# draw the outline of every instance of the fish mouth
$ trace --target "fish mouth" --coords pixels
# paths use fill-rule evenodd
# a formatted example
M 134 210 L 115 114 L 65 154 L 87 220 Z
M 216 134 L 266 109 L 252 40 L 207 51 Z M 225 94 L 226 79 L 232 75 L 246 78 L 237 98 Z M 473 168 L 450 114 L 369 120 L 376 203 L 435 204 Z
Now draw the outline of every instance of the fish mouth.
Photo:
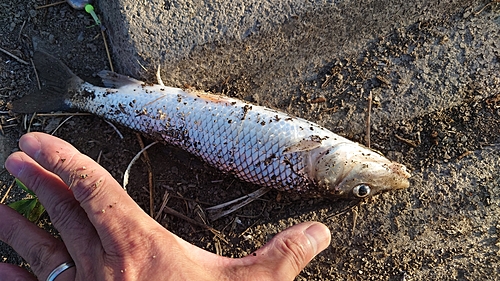
M 411 176 L 410 172 L 408 170 L 404 165 L 394 162 L 392 162 L 389 166 L 389 168 L 398 178 L 397 182 L 399 183 L 394 186 L 397 189 L 401 189 L 408 188 L 409 186 L 409 180 L 408 180 Z

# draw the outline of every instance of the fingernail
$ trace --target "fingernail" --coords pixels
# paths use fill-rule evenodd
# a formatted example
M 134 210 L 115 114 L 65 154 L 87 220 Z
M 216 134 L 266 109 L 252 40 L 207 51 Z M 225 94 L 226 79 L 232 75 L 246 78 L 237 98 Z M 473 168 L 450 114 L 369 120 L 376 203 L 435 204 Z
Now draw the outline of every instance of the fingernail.
M 329 229 L 324 225 L 320 223 L 314 223 L 305 230 L 304 233 L 306 235 L 310 242 L 314 250 L 314 253 L 317 254 L 322 251 L 328 247 L 330 243 L 331 235 Z
M 24 168 L 25 163 L 19 155 L 10 155 L 6 160 L 4 164 L 5 168 L 15 177 L 18 177 Z
M 35 134 L 27 134 L 22 136 L 19 142 L 19 145 L 22 151 L 23 151 L 28 155 L 33 158 L 36 158 L 37 155 L 41 149 L 41 144 L 39 140 L 33 135 Z

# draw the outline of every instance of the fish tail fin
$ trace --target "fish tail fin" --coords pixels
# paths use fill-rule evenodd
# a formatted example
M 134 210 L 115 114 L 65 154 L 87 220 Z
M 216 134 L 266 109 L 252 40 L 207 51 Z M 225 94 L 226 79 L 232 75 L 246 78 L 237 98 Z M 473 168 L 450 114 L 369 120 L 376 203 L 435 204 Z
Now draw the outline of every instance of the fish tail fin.
M 64 110 L 69 109 L 69 105 L 68 101 L 78 88 L 84 81 L 75 75 L 69 68 L 56 58 L 42 51 L 35 51 L 33 58 L 35 66 L 42 84 L 42 89 L 40 92 L 38 89 L 18 100 L 14 101 L 10 104 L 10 108 L 13 112 L 18 113 L 48 112 L 58 110 Z

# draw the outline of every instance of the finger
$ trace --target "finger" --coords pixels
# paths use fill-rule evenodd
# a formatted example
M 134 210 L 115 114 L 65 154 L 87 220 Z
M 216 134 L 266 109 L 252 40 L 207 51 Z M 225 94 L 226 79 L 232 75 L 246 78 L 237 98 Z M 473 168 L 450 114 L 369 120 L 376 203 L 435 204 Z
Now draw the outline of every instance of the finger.
M 15 265 L 11 264 L 0 263 L 0 280 L 6 280 L 27 281 L 36 281 L 37 279 L 36 277 L 31 274 L 26 270 Z
M 42 229 L 32 223 L 11 208 L 3 204 L 0 204 L 0 235 L 0 239 L 9 245 L 30 264 L 31 268 L 36 275 L 41 278 L 46 278 L 52 269 L 64 262 L 72 260 L 66 249 L 62 241 L 58 240 Z M 21 271 L 17 270 L 12 267 L 5 267 L 2 263 L 1 271 L 18 276 L 24 276 Z M 8 278 L 4 280 L 17 280 Z M 4 276 L 1 272 L 0 276 Z
M 252 254 L 242 259 L 246 263 L 252 264 L 245 269 L 251 272 L 257 272 L 271 276 L 276 280 L 293 280 L 310 261 L 319 253 L 328 247 L 330 243 L 331 235 L 329 229 L 323 224 L 316 222 L 306 222 L 292 227 L 278 234 L 263 247 Z
M 41 133 L 29 133 L 20 138 L 19 144 L 21 149 L 45 169 L 59 176 L 70 189 L 74 197 L 78 202 L 97 231 L 101 239 L 114 239 L 114 242 L 119 241 L 130 232 L 129 230 L 149 217 L 140 208 L 126 193 L 107 171 L 90 158 L 82 154 L 67 142 L 52 136 Z M 11 173 L 15 175 L 20 172 L 19 167 L 12 167 Z M 133 212 L 134 216 L 123 216 L 123 214 Z M 37 180 L 33 180 L 32 184 L 38 184 Z M 37 186 L 32 188 L 37 194 Z M 108 233 L 113 233 L 112 238 Z
M 50 217 L 53 224 L 60 233 L 63 240 L 67 246 L 67 249 L 72 256 L 78 256 L 82 262 L 86 260 L 91 261 L 94 253 L 89 252 L 88 244 L 97 250 L 101 249 L 97 233 L 94 227 L 66 184 L 56 175 L 46 170 L 25 154 L 20 151 L 9 156 L 5 163 L 5 167 L 22 182 L 37 194 L 38 198 L 46 210 Z

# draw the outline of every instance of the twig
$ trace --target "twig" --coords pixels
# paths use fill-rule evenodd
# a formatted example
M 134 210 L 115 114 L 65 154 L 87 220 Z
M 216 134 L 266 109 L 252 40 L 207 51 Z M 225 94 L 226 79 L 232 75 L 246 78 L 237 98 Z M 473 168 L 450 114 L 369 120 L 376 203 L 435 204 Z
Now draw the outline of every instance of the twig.
M 35 75 L 37 81 L 38 89 L 41 90 L 41 86 L 38 74 L 37 73 L 36 66 L 35 68 L 34 61 L 30 58 L 31 63 L 34 71 Z
M 6 192 L 2 198 L 0 202 L 0 204 L 3 204 L 5 201 L 7 197 L 10 192 L 10 191 L 14 185 L 16 181 L 14 180 L 10 185 L 7 190 Z
M 170 197 L 170 193 L 167 191 L 166 191 L 163 197 L 162 203 L 159 211 L 156 215 L 154 219 L 157 221 L 158 221 L 160 217 L 163 212 L 164 208 L 165 208 L 168 201 Z
M 456 158 L 458 159 L 456 160 L 460 160 L 465 157 L 473 153 L 473 151 L 469 151 L 469 150 L 465 152 Z
M 139 60 L 136 59 L 137 62 L 141 67 L 144 71 L 148 71 L 148 69 L 141 64 Z
M 3 129 L 14 127 L 19 125 L 17 124 L 11 124 L 9 125 L 3 125 L 2 128 Z M 3 131 L 2 132 L 3 134 Z
M 110 122 L 106 120 L 103 120 L 114 129 L 119 136 L 121 140 L 122 139 L 124 138 L 120 131 L 119 131 L 115 125 Z
M 101 28 L 101 32 L 103 39 L 104 44 L 106 52 L 110 67 L 111 71 L 114 72 L 114 68 L 112 62 L 111 57 L 105 35 L 104 28 Z
M 52 135 L 54 135 L 57 130 L 66 122 L 74 116 L 75 115 L 72 115 L 68 117 L 59 124 L 54 130 L 51 134 Z
M 20 37 L 22 33 L 22 31 L 26 23 L 26 20 L 24 20 L 18 35 L 17 41 L 19 41 Z
M 415 141 L 404 138 L 397 135 L 395 135 L 396 138 L 401 141 L 415 148 L 419 146 L 418 145 Z
M 164 86 L 165 86 L 162 80 L 160 72 L 160 64 L 158 64 L 158 67 L 156 75 L 157 81 L 159 85 Z
M 61 1 L 57 2 L 45 5 L 40 6 L 36 6 L 35 9 L 36 9 L 39 10 L 37 9 L 47 8 L 49 7 L 58 5 L 66 3 L 66 1 Z
M 31 129 L 32 124 L 34 120 L 37 115 L 36 111 L 34 114 L 33 112 L 32 118 L 31 118 L 27 128 L 27 132 L 29 133 Z
M 100 150 L 98 156 L 96 160 L 97 163 L 100 164 L 100 160 L 102 155 L 102 150 Z
M 486 8 L 494 3 L 500 3 L 500 0 L 492 0 L 492 1 L 485 5 L 482 9 L 475 13 L 473 14 L 476 16 L 482 13 Z
M 126 186 L 128 185 L 128 181 L 130 173 L 131 168 L 132 166 L 137 160 L 145 150 L 146 150 L 155 144 L 159 143 L 156 141 L 152 143 L 145 147 L 140 151 L 136 154 L 129 164 L 124 174 L 123 179 L 123 187 L 126 191 Z
M 365 139 L 366 145 L 369 149 L 371 145 L 370 140 L 370 131 L 371 123 L 370 125 L 371 119 L 372 98 L 372 92 L 370 91 L 368 98 L 368 106 L 366 120 L 366 132 Z
M 213 234 L 226 243 L 228 243 L 227 239 L 224 238 L 220 232 L 213 228 L 205 224 L 203 224 L 195 220 L 190 218 L 179 212 L 169 207 L 165 207 L 164 212 L 165 212 L 172 215 L 182 219 L 194 225 L 199 226 L 212 232 Z
M 251 193 L 236 199 L 211 207 L 205 209 L 209 214 L 209 218 L 214 221 L 231 213 L 241 208 L 254 201 L 262 196 L 271 189 L 267 187 L 263 187 Z M 224 208 L 231 206 L 228 210 L 224 210 Z
M 6 54 L 10 56 L 19 62 L 23 64 L 28 65 L 29 63 L 25 61 L 11 53 L 2 48 L 0 48 L 0 52 L 1 51 Z
M 151 162 L 148 155 L 147 151 L 143 151 L 144 162 L 146 163 L 148 170 L 148 176 L 150 205 L 150 216 L 154 218 L 154 184 L 153 179 L 154 179 L 153 175 Z M 140 134 L 136 133 L 137 138 L 139 143 L 142 149 L 144 147 L 144 143 L 143 142 Z
M 353 224 L 351 232 L 351 235 L 354 236 L 355 229 L 357 221 L 359 205 L 357 205 L 352 209 L 353 213 Z
M 338 217 L 346 213 L 351 210 L 359 204 L 360 204 L 361 200 L 357 199 L 359 200 L 351 200 L 346 203 L 349 204 L 338 212 L 327 216 L 326 219 L 329 220 L 335 217 Z
M 39 113 L 41 114 L 37 114 L 37 116 L 44 117 L 49 117 L 66 116 L 89 116 L 94 114 L 88 113 Z

